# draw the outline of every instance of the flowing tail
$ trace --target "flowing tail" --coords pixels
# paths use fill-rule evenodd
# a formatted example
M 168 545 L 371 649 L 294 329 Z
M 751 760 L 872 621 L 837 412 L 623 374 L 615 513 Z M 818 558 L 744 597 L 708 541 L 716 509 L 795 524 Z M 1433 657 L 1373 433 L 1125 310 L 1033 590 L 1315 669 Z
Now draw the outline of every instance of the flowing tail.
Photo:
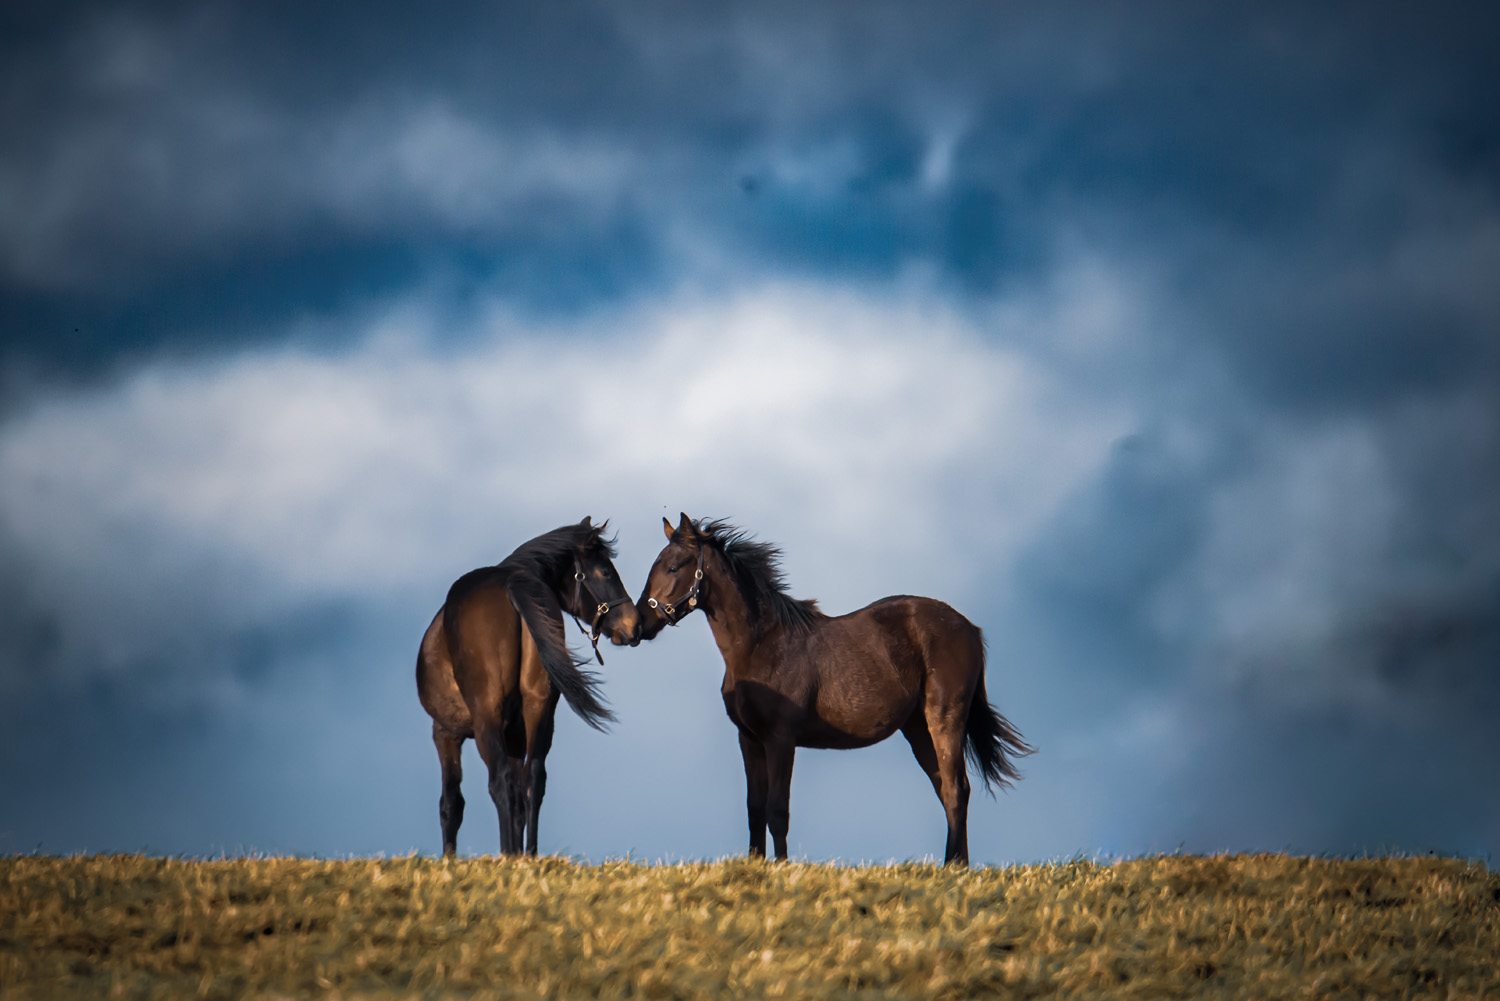
M 600 680 L 596 674 L 583 669 L 584 660 L 577 659 L 567 645 L 560 605 L 556 596 L 546 584 L 526 573 L 512 574 L 506 585 L 509 597 L 536 642 L 543 666 L 551 682 L 579 717 L 595 729 L 602 731 L 617 718 L 603 703 L 598 692 Z
M 1035 748 L 1026 743 L 1019 731 L 987 701 L 984 667 L 986 655 L 982 639 L 980 643 L 981 669 L 970 707 L 965 733 L 965 752 L 982 776 L 987 790 L 993 794 L 994 787 L 1008 788 L 1020 775 L 1011 759 L 1035 753 Z

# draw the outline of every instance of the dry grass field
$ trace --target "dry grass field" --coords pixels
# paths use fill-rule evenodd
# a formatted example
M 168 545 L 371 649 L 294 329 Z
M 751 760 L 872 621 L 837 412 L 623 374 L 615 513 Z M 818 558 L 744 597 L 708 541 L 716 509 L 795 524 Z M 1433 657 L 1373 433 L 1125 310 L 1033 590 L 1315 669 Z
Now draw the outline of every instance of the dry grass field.
M 72 997 L 170 998 L 639 997 L 937 998 L 1062 996 L 1073 998 L 1493 998 L 1500 1001 L 1500 877 L 1482 865 L 1446 859 L 1319 860 L 1270 855 L 1154 858 L 1104 865 L 1084 862 L 963 871 L 918 864 L 860 867 L 732 861 L 656 866 L 617 861 L 592 867 L 563 860 L 354 860 L 250 859 L 202 862 L 131 856 L 0 858 L 0 996 L 9 999 Z

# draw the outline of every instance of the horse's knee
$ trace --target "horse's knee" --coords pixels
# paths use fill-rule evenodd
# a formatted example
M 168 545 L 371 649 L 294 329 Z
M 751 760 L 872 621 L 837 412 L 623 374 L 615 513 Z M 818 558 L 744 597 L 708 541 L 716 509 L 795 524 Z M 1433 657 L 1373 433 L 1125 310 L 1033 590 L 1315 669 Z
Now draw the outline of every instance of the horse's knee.
M 764 822 L 769 798 L 767 789 L 764 784 L 751 782 L 747 784 L 746 797 L 746 808 L 752 816 L 759 815 Z
M 765 811 L 766 821 L 773 835 L 785 836 L 789 828 L 789 803 L 774 803 Z

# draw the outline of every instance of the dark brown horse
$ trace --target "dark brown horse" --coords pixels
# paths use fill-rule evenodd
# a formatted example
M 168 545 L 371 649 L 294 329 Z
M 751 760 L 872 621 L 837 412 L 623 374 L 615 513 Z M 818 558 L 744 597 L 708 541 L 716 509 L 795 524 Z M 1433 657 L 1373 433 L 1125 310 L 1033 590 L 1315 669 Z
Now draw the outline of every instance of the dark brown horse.
M 901 730 L 942 802 L 949 824 L 944 862 L 968 865 L 967 812 L 970 788 L 964 760 L 967 751 L 989 788 L 1019 777 L 1010 758 L 1033 752 L 1015 728 L 988 703 L 985 691 L 985 649 L 980 629 L 947 604 L 926 597 L 891 596 L 846 615 L 829 617 L 812 601 L 792 599 L 785 591 L 776 549 L 721 521 L 694 522 L 684 513 L 677 528 L 662 519 L 668 543 L 654 562 L 637 606 L 647 640 L 695 609 L 703 609 L 726 665 L 721 691 L 728 715 L 737 726 L 746 776 L 751 856 L 765 856 L 768 823 L 777 859 L 786 859 L 790 785 L 796 747 L 848 749 L 872 745 Z
M 560 694 L 586 722 L 598 729 L 614 717 L 598 698 L 596 677 L 583 669 L 566 644 L 562 612 L 591 619 L 595 654 L 601 630 L 617 645 L 639 643 L 641 622 L 612 562 L 614 549 L 587 516 L 579 524 L 561 527 L 525 543 L 498 565 L 475 570 L 456 580 L 421 641 L 416 670 L 419 699 L 433 720 L 433 736 L 443 773 L 440 815 L 445 855 L 454 855 L 465 803 L 461 793 L 461 749 L 464 739 L 474 738 L 488 770 L 490 793 L 498 812 L 502 853 L 513 854 L 537 852 L 538 816 L 546 785 L 545 759 L 553 739 L 555 711 Z

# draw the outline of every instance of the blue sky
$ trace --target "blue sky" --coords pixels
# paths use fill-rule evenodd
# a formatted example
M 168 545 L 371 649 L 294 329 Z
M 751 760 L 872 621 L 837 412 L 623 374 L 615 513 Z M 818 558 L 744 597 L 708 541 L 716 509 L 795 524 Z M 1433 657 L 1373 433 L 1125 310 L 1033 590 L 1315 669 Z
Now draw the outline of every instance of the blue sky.
M 638 590 L 670 516 L 726 517 L 782 547 L 791 591 L 837 613 L 900 591 L 946 599 L 986 630 L 991 698 L 1039 749 L 1015 790 L 972 804 L 971 849 L 977 863 L 1170 850 L 1435 851 L 1488 856 L 1500 845 L 1500 530 L 1500 120 L 1492 97 L 1497 15 L 1481 5 L 928 4 L 470 5 L 425 12 L 364 6 L 357 17 L 234 2 L 205 5 L 13 5 L 0 40 L 0 850 L 364 854 L 439 851 L 437 762 L 411 679 L 418 639 L 453 578 L 585 513 L 619 531 L 621 575 Z M 641 648 L 606 651 L 605 688 L 621 722 L 600 736 L 563 711 L 542 823 L 542 849 L 591 857 L 712 858 L 744 851 L 743 779 L 708 626 L 696 617 Z M 791 852 L 811 859 L 906 859 L 939 852 L 943 812 L 903 743 L 854 752 L 802 752 L 793 785 Z M 495 852 L 499 838 L 471 745 L 461 852 Z

